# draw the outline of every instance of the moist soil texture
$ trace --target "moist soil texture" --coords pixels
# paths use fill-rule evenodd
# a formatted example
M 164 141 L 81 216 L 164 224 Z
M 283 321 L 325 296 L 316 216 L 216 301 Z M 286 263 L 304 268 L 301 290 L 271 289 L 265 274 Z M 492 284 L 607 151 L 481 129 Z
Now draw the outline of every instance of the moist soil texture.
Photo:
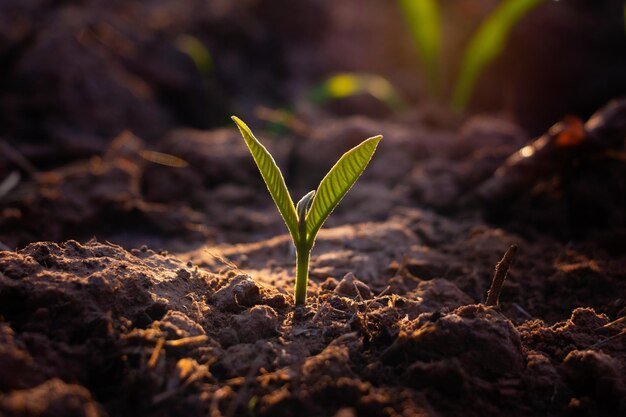
M 317 108 L 296 94 L 343 58 L 400 80 L 414 62 L 393 61 L 393 52 L 411 47 L 339 24 L 371 16 L 385 34 L 398 31 L 397 10 L 372 1 L 364 2 L 363 14 L 351 12 L 348 2 L 251 1 L 236 7 L 228 1 L 73 2 L 0 0 L 0 343 L 0 417 L 138 417 L 419 416 L 626 417 L 626 100 L 601 101 L 574 116 L 521 125 L 508 116 L 471 112 L 466 116 L 424 101 L 396 113 L 371 97 L 358 96 Z M 312 255 L 306 305 L 294 306 L 295 250 L 239 132 L 224 117 L 235 112 L 247 121 L 281 167 L 294 200 L 314 189 L 339 156 L 369 136 L 385 135 L 368 168 L 319 233 Z M 208 46 L 214 60 L 212 70 L 202 74 L 180 47 L 190 36 Z M 484 303 L 498 263 L 513 244 L 517 248 L 495 306 Z M 297 102 L 293 113 L 286 119 L 256 105 Z M 530 91 L 518 120 L 545 113 Z M 596 51 L 617 70 L 591 79 L 624 79 L 610 51 Z M 515 84 L 520 91 L 536 82 L 520 66 Z M 576 88 L 568 83 L 553 91 L 563 103 Z M 353 44 L 370 45 L 370 55 L 351 55 Z M 533 27 L 524 26 L 512 39 L 521 45 Z M 549 22 L 557 17 L 551 4 L 540 17 Z M 578 3 L 602 16 L 610 8 Z M 570 3 L 568 16 L 588 16 Z M 590 31 L 608 37 L 589 19 Z M 588 59 L 580 70 L 605 61 Z M 541 74 L 550 84 L 550 67 Z
M 618 416 L 626 412 L 626 326 L 626 263 L 623 227 L 602 227 L 607 216 L 624 220 L 624 206 L 600 204 L 615 196 L 599 185 L 623 177 L 624 164 L 605 151 L 576 156 L 585 172 L 568 179 L 567 169 L 557 164 L 549 178 L 519 189 L 509 208 L 479 201 L 503 178 L 493 172 L 516 166 L 506 158 L 531 141 L 512 123 L 488 117 L 471 117 L 454 130 L 358 117 L 320 119 L 309 125 L 307 137 L 260 135 L 283 167 L 291 166 L 287 179 L 299 192 L 311 189 L 343 149 L 376 132 L 386 134 L 368 171 L 322 230 L 313 251 L 307 304 L 293 306 L 294 255 L 288 235 L 236 130 L 175 131 L 153 148 L 186 161 L 182 168 L 146 161 L 143 141 L 128 133 L 119 136 L 101 156 L 35 175 L 10 194 L 0 218 L 4 251 L 0 252 L 0 414 L 8 416 L 240 416 L 417 416 L 571 416 Z M 518 249 L 496 307 L 483 305 L 496 263 L 513 243 Z M 572 203 L 589 198 L 587 221 L 562 215 L 577 212 Z M 493 211 L 509 213 L 500 224 L 485 220 Z M 569 180 L 570 194 L 557 192 Z

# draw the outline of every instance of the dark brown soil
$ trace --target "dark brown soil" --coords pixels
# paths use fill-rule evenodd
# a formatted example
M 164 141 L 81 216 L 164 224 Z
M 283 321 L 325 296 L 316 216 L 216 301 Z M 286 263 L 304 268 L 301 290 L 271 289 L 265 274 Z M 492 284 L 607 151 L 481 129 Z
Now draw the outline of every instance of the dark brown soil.
M 563 241 L 556 238 L 579 230 L 566 220 L 552 224 L 558 235 L 544 233 L 528 218 L 510 218 L 503 228 L 486 223 L 471 203 L 472 190 L 526 140 L 518 128 L 500 120 L 481 117 L 468 120 L 455 132 L 389 122 L 377 124 L 367 119 L 325 120 L 302 143 L 264 137 L 281 166 L 294 166 L 287 179 L 298 190 L 308 190 L 343 149 L 378 130 L 387 135 L 369 170 L 320 234 L 312 258 L 309 299 L 305 308 L 292 306 L 293 256 L 287 235 L 235 129 L 206 132 L 184 130 L 169 135 L 155 148 L 186 160 L 186 168 L 167 167 L 142 158 L 143 142 L 128 133 L 118 137 L 102 157 L 35 176 L 12 193 L 0 219 L 3 244 L 24 249 L 0 252 L 0 391 L 0 413 L 23 416 L 55 415 L 208 415 L 215 416 L 368 415 L 377 416 L 414 415 L 615 416 L 626 411 L 626 340 L 623 319 L 626 312 L 626 260 L 623 250 L 623 229 L 583 228 L 585 238 Z M 483 301 L 496 263 L 511 243 L 519 248 L 497 308 L 476 304 Z M 530 216 L 549 194 L 523 192 L 517 210 Z M 588 181 L 605 180 L 606 164 L 586 163 Z M 143 248 L 128 250 L 104 240 L 130 247 L 165 247 L 176 254 Z M 493 149 L 486 155 L 482 150 L 486 142 Z M 564 197 L 553 204 L 570 204 Z
M 287 416 L 421 416 L 626 417 L 626 99 L 585 118 L 624 87 L 623 33 L 621 0 L 598 5 L 583 1 L 551 2 L 511 36 L 524 65 L 505 54 L 486 77 L 494 86 L 481 87 L 472 108 L 507 109 L 522 125 L 507 115 L 460 115 L 438 105 L 421 102 L 395 114 L 370 97 L 356 97 L 318 109 L 302 98 L 315 80 L 338 71 L 372 71 L 387 76 L 415 104 L 425 89 L 412 76 L 418 65 L 392 2 L 363 1 L 263 0 L 242 2 L 189 0 L 113 1 L 0 0 L 0 417 Z M 313 188 L 344 151 L 376 133 L 385 135 L 369 168 L 322 229 L 312 254 L 307 305 L 293 306 L 294 254 L 288 234 L 237 130 L 223 122 L 230 112 L 244 115 L 281 167 L 295 199 Z M 518 248 L 497 306 L 484 306 L 496 264 L 512 244 Z M 181 33 L 206 44 L 215 67 L 203 74 L 178 47 Z M 259 106 L 294 103 L 294 119 L 283 125 L 253 121 Z M 502 86 L 513 84 L 513 105 L 503 105 Z M 613 48 L 596 48 L 597 41 L 620 36 Z M 586 31 L 597 37 L 567 44 L 562 38 L 580 36 Z M 558 64 L 545 61 L 555 48 L 564 53 Z M 558 83 L 574 56 L 581 64 Z M 459 41 L 449 37 L 451 54 L 458 54 Z M 485 0 L 476 10 L 490 10 L 494 2 Z M 601 31 L 598 18 L 612 17 Z M 582 117 L 562 117 L 567 109 Z
M 427 248 L 413 230 L 432 217 L 418 211 L 379 225 L 348 226 L 323 232 L 313 266 L 313 280 L 308 305 L 294 309 L 289 292 L 290 267 L 285 238 L 239 247 L 236 254 L 253 277 L 221 261 L 224 252 L 200 251 L 187 261 L 148 249 L 127 251 L 111 243 L 35 243 L 20 251 L 0 253 L 2 312 L 0 366 L 0 410 L 7 415 L 246 415 L 375 415 L 618 415 L 624 412 L 626 359 L 624 338 L 617 337 L 624 325 L 609 325 L 617 307 L 615 294 L 624 294 L 624 266 L 607 281 L 612 297 L 571 290 L 565 282 L 579 282 L 582 275 L 596 283 L 599 276 L 587 266 L 564 260 L 540 278 L 550 256 L 530 256 L 528 241 L 493 230 L 460 230 L 455 242 Z M 483 307 L 469 294 L 483 292 L 489 278 L 489 261 L 509 242 L 516 240 L 523 254 L 512 271 L 511 282 L 504 288 L 502 309 Z M 391 242 L 410 262 L 398 268 L 393 262 L 400 256 L 380 247 Z M 341 279 L 347 258 L 354 260 L 353 268 L 363 281 L 350 274 Z M 594 267 L 610 277 L 609 265 L 599 261 Z M 481 254 L 462 248 L 470 242 Z M 391 287 L 382 295 L 376 295 L 385 283 Z M 446 220 L 436 231 L 446 233 Z M 447 265 L 435 261 L 438 257 L 450 260 Z M 573 309 L 576 304 L 597 307 Z

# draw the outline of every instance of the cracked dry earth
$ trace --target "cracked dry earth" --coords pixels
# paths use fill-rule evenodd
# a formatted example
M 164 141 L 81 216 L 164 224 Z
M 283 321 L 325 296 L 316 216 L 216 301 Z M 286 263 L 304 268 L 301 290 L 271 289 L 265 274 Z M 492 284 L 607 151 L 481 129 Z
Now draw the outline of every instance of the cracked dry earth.
M 293 260 L 286 235 L 255 243 L 206 247 L 174 256 L 144 247 L 128 251 L 114 244 L 98 242 L 33 243 L 16 252 L 0 252 L 0 416 L 296 416 L 542 416 L 546 415 L 617 416 L 626 412 L 626 339 L 618 336 L 625 325 L 610 322 L 623 312 L 624 276 L 624 263 L 576 244 L 565 245 L 546 238 L 532 242 L 472 219 L 454 221 L 428 211 L 401 208 L 385 222 L 362 223 L 323 230 L 314 251 L 308 305 L 296 308 L 292 304 Z M 485 307 L 482 302 L 495 263 L 512 242 L 520 249 L 502 293 L 500 308 Z M 591 278 L 600 290 L 588 290 Z

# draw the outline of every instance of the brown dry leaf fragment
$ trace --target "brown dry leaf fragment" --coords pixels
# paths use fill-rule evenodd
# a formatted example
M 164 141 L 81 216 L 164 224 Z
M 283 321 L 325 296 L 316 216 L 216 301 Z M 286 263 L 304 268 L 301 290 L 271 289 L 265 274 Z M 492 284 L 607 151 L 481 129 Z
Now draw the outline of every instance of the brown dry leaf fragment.
M 556 136 L 555 144 L 558 146 L 574 146 L 578 145 L 587 138 L 587 136 L 583 122 L 580 118 L 573 116 L 566 116 L 561 123 L 561 129 Z

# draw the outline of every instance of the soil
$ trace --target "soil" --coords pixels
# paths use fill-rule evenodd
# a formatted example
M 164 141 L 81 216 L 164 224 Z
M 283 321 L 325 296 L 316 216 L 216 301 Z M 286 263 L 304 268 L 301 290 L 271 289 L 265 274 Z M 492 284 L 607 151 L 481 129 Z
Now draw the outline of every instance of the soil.
M 269 123 L 253 126 L 282 169 L 294 198 L 312 190 L 343 151 L 378 133 L 385 135 L 368 169 L 321 230 L 312 254 L 307 304 L 293 305 L 294 255 L 290 239 L 237 130 L 221 124 L 229 105 L 249 115 L 260 96 L 266 103 L 294 96 L 307 77 L 326 72 L 351 44 L 344 37 L 372 37 L 337 24 L 351 8 L 298 1 L 304 21 L 284 19 L 284 8 L 292 2 L 247 2 L 237 10 L 228 2 L 183 1 L 179 13 L 163 15 L 172 1 L 137 3 L 9 1 L 0 6 L 0 52 L 8 79 L 0 90 L 4 140 L 0 137 L 0 191 L 9 175 L 18 175 L 17 184 L 0 193 L 0 416 L 336 416 L 626 416 L 626 100 L 595 104 L 596 117 L 553 119 L 554 126 L 541 135 L 529 135 L 543 120 L 523 126 L 502 115 L 478 114 L 463 116 L 429 103 L 384 116 L 363 96 L 339 105 L 340 110 L 302 107 L 278 135 Z M 217 58 L 214 77 L 203 78 L 174 45 L 181 30 L 205 41 Z M 484 305 L 497 263 L 512 244 L 518 248 L 496 306 Z M 381 63 L 390 39 L 379 39 L 367 58 Z M 260 61 L 247 78 L 241 74 L 269 50 L 281 59 Z M 369 13 L 391 16 L 382 4 L 367 1 Z M 288 38 L 294 25 L 302 28 L 302 38 Z M 51 88 L 38 90 L 31 80 L 51 83 Z M 223 104 L 224 90 L 233 86 L 228 103 Z M 205 105 L 210 118 L 192 110 Z M 234 53 L 225 43 L 244 45 Z M 270 92 L 263 87 L 275 82 L 280 86 Z M 43 24 L 27 24 L 35 14 Z M 75 86 L 74 79 L 93 80 Z

